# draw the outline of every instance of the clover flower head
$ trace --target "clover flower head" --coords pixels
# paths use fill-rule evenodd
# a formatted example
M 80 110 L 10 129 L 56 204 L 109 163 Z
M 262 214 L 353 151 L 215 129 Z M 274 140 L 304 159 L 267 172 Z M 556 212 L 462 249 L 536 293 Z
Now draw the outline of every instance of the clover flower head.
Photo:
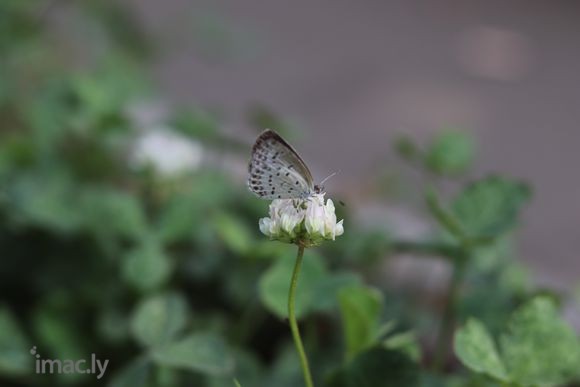
M 324 193 L 314 195 L 306 199 L 274 199 L 269 208 L 269 217 L 259 219 L 259 226 L 262 233 L 273 240 L 310 246 L 318 245 L 325 240 L 335 240 L 336 236 L 342 235 L 344 231 L 343 220 L 337 222 L 334 204 L 330 198 L 325 202 Z

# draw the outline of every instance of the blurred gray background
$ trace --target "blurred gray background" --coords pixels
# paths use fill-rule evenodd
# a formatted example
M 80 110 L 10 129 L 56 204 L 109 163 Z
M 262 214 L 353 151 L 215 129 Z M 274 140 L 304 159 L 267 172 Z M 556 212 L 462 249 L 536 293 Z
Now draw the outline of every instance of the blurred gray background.
M 298 0 L 291 2 L 247 0 L 243 1 L 131 0 L 130 4 L 163 51 L 153 69 L 155 79 L 171 102 L 181 105 L 193 104 L 224 109 L 227 129 L 250 142 L 255 134 L 243 119 L 249 107 L 260 102 L 309 133 L 294 142 L 319 178 L 337 169 L 343 173 L 332 184 L 333 188 L 345 190 L 364 185 L 376 175 L 376 164 L 389 158 L 392 137 L 401 131 L 421 139 L 442 128 L 456 128 L 472 131 L 479 143 L 478 175 L 496 171 L 531 181 L 535 189 L 533 204 L 527 209 L 520 235 L 520 257 L 530 264 L 537 282 L 562 289 L 574 286 L 580 280 L 580 260 L 576 251 L 580 237 L 580 180 L 578 176 L 580 137 L 580 3 L 573 1 L 460 1 Z

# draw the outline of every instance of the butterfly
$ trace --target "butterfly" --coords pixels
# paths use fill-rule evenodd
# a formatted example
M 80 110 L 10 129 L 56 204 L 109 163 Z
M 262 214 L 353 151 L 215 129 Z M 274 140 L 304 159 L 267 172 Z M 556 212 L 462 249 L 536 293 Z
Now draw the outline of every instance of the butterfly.
M 260 198 L 269 200 L 278 199 L 306 199 L 314 195 L 323 193 L 325 189 L 322 185 L 330 176 L 323 180 L 320 185 L 315 185 L 311 172 L 305 163 L 292 146 L 273 130 L 267 129 L 257 138 L 253 146 L 249 166 L 248 186 L 251 191 Z

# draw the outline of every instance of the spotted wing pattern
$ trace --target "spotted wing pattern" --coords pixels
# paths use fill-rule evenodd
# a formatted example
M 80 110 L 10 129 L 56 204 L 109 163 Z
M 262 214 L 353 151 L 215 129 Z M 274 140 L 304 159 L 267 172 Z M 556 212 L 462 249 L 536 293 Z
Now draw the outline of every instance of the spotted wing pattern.
M 266 130 L 257 138 L 253 147 L 249 167 L 248 188 L 261 199 L 289 199 L 306 198 L 312 195 L 314 188 L 313 178 L 308 168 L 298 154 L 288 143 L 272 130 Z

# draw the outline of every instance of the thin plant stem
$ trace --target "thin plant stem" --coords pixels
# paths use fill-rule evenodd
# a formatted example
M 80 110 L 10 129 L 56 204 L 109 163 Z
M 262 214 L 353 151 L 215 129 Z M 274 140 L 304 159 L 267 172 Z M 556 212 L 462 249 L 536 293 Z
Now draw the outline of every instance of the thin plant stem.
M 290 325 L 294 341 L 300 360 L 302 370 L 304 377 L 306 387 L 314 387 L 309 366 L 308 361 L 301 338 L 298 325 L 296 320 L 295 309 L 295 300 L 298 281 L 305 248 L 303 245 L 299 245 L 298 252 L 290 284 L 288 300 L 288 313 Z
M 405 253 L 410 253 L 418 256 L 439 257 L 450 262 L 452 262 L 459 252 L 459 247 L 453 244 L 445 242 L 421 242 L 406 240 L 394 240 L 388 245 L 389 252 L 398 254 Z
M 459 293 L 463 280 L 465 269 L 465 263 L 464 256 L 455 256 L 456 260 L 453 264 L 453 270 L 445 305 L 442 320 L 440 325 L 436 343 L 436 349 L 433 367 L 434 371 L 440 371 L 444 366 L 449 353 L 449 347 L 452 340 L 451 336 L 456 319 L 456 311 Z

